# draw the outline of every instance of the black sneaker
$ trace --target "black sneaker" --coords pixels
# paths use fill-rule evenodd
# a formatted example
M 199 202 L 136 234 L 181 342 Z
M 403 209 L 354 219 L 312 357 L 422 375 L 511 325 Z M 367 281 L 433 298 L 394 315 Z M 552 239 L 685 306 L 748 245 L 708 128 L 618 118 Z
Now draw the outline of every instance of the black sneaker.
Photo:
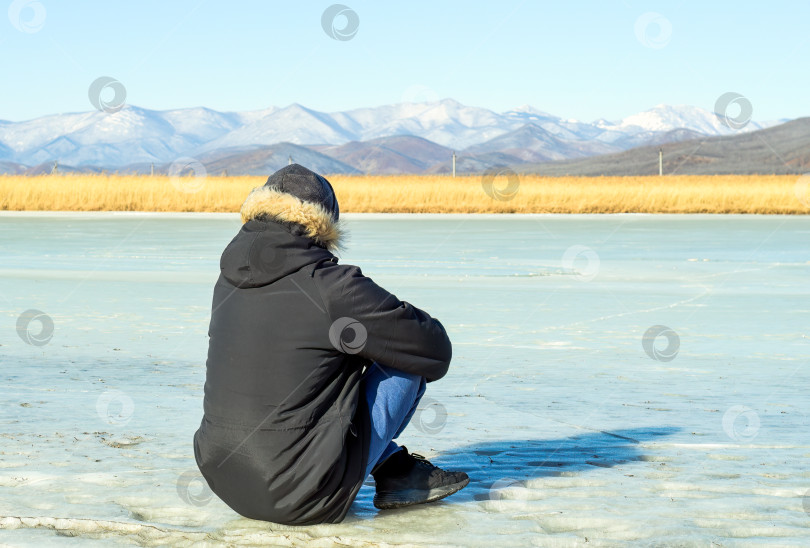
M 381 465 L 372 472 L 376 483 L 376 492 L 373 502 L 374 506 L 380 509 L 390 509 L 431 502 L 444 498 L 464 488 L 470 481 L 466 473 L 443 470 L 433 465 L 421 455 L 408 453 L 404 445 L 401 450 L 393 454 Z

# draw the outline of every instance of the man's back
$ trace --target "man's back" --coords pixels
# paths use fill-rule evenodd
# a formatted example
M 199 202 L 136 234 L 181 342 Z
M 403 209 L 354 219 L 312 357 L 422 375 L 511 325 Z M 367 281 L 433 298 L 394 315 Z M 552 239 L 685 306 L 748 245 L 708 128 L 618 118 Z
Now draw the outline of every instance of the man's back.
M 359 387 L 364 359 L 342 353 L 329 344 L 328 334 L 331 322 L 320 300 L 311 274 L 323 261 L 331 262 L 331 254 L 322 248 L 306 249 L 307 239 L 291 234 L 275 223 L 248 222 L 223 255 L 223 270 L 214 291 L 204 403 L 205 418 L 194 440 L 199 466 L 214 491 L 237 512 L 248 517 L 283 523 L 317 523 L 342 519 L 363 480 L 365 447 L 357 431 L 369 428 L 358 413 Z M 266 246 L 284 250 L 273 263 L 264 261 L 246 251 Z
M 295 164 L 275 172 L 264 186 L 253 190 L 242 207 L 243 227 L 223 252 L 212 304 L 203 419 L 194 437 L 194 452 L 198 466 L 212 490 L 232 508 L 245 517 L 295 525 L 342 521 L 370 470 L 383 458 L 400 449 L 391 439 L 407 424 L 407 417 L 372 424 L 372 416 L 380 416 L 377 407 L 387 400 L 399 406 L 403 415 L 412 414 L 417 402 L 382 398 L 384 393 L 399 394 L 410 391 L 417 400 L 415 387 L 440 378 L 446 374 L 453 351 L 441 322 L 381 288 L 355 266 L 339 265 L 332 251 L 337 249 L 341 233 L 337 200 L 327 179 Z M 387 469 L 390 477 L 413 477 L 424 484 L 405 503 L 427 502 L 450 494 L 467 485 L 466 474 L 441 475 L 436 467 L 399 455 Z M 389 493 L 392 504 L 403 504 L 400 491 L 412 492 L 407 481 Z M 399 376 L 405 388 L 388 387 L 390 378 L 395 385 Z M 369 399 L 373 378 L 379 397 Z
M 242 207 L 244 225 L 223 253 L 213 297 L 203 419 L 194 439 L 196 462 L 212 490 L 229 506 L 246 517 L 296 525 L 342 521 L 367 475 L 371 434 L 370 404 L 361 396 L 363 373 L 379 363 L 430 382 L 446 374 L 453 350 L 442 323 L 378 286 L 355 266 L 339 264 L 332 252 L 338 245 L 337 202 L 327 180 L 295 164 L 274 174 L 265 186 L 253 191 Z M 306 186 L 299 194 L 314 197 L 311 203 L 282 190 L 293 183 Z

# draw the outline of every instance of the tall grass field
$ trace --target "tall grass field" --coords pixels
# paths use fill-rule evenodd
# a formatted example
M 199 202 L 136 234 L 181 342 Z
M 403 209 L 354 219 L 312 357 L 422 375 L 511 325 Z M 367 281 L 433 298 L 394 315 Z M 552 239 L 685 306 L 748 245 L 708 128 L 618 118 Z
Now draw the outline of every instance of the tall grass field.
M 496 213 L 608 213 L 631 212 L 664 213 L 707 213 L 810 214 L 810 175 L 631 176 L 627 177 L 550 177 L 512 174 L 495 176 L 396 175 L 392 176 L 361 176 L 327 175 L 336 192 L 342 212 Z M 37 176 L 0 175 L 0 210 L 215 212 L 237 212 L 250 190 L 263 184 L 267 177 L 249 176 L 170 177 L 166 176 L 61 174 Z

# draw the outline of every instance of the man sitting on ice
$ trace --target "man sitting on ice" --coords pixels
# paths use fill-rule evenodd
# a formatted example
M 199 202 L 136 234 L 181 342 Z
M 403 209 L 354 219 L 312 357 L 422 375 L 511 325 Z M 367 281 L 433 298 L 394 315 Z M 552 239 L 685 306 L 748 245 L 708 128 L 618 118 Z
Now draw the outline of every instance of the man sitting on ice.
M 460 490 L 470 482 L 465 472 L 446 472 L 394 442 L 409 422 L 428 383 L 446 375 L 451 358 L 451 344 L 441 322 L 378 286 L 355 266 L 339 264 L 334 254 L 341 240 L 338 203 L 330 183 L 324 177 L 293 163 L 270 176 L 265 185 L 253 190 L 241 208 L 243 227 L 222 253 L 219 278 L 214 289 L 202 424 L 194 436 L 195 459 L 211 490 L 242 516 L 293 525 L 341 522 L 369 473 L 376 481 L 375 507 L 385 509 L 435 501 Z

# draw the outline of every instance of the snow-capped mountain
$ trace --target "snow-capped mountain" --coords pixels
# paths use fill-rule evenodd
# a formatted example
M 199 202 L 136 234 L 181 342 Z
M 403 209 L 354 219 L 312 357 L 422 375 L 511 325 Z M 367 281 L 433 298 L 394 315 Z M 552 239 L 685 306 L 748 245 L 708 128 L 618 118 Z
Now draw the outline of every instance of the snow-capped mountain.
M 338 145 L 401 135 L 418 137 L 457 151 L 475 147 L 494 153 L 500 144 L 508 148 L 510 157 L 542 159 L 569 158 L 622 150 L 667 139 L 676 130 L 686 130 L 684 134 L 720 135 L 757 129 L 770 125 L 752 122 L 740 130 L 730 129 L 708 110 L 688 105 L 661 105 L 615 122 L 600 120 L 589 122 L 561 118 L 526 105 L 501 113 L 478 107 L 465 106 L 451 98 L 440 101 L 396 104 L 329 113 L 313 110 L 298 104 L 245 112 L 220 112 L 201 107 L 162 111 L 156 111 L 129 105 L 115 113 L 95 112 L 57 114 L 20 122 L 0 121 L 0 161 L 30 165 L 57 161 L 63 165 L 113 168 L 135 164 L 163 164 L 184 156 L 208 155 L 220 149 L 240 149 L 286 142 L 298 145 Z M 521 143 L 526 143 L 526 151 L 521 152 Z
M 465 106 L 451 99 L 429 103 L 403 103 L 372 108 L 358 109 L 335 113 L 323 113 L 295 104 L 273 112 L 206 144 L 201 150 L 211 150 L 224 147 L 241 147 L 259 144 L 272 144 L 285 141 L 297 144 L 311 145 L 326 144 L 338 145 L 353 141 L 364 141 L 376 138 L 398 135 L 411 135 L 421 137 L 442 145 L 460 149 L 479 143 L 517 128 L 522 124 L 486 109 Z
M 476 154 L 497 152 L 507 154 L 522 162 L 533 163 L 568 159 L 620 151 L 621 149 L 596 140 L 568 139 L 560 137 L 560 132 L 553 132 L 535 123 L 530 123 L 520 127 L 516 130 L 496 137 L 486 142 L 471 146 L 465 152 Z
M 752 131 L 764 128 L 760 124 L 752 120 L 742 128 L 737 130 L 722 122 L 720 117 L 713 113 L 698 107 L 687 105 L 662 105 L 653 108 L 625 118 L 616 124 L 604 126 L 609 129 L 623 129 L 635 132 L 636 128 L 640 131 L 667 131 L 678 128 L 688 129 L 708 135 L 719 135 Z

